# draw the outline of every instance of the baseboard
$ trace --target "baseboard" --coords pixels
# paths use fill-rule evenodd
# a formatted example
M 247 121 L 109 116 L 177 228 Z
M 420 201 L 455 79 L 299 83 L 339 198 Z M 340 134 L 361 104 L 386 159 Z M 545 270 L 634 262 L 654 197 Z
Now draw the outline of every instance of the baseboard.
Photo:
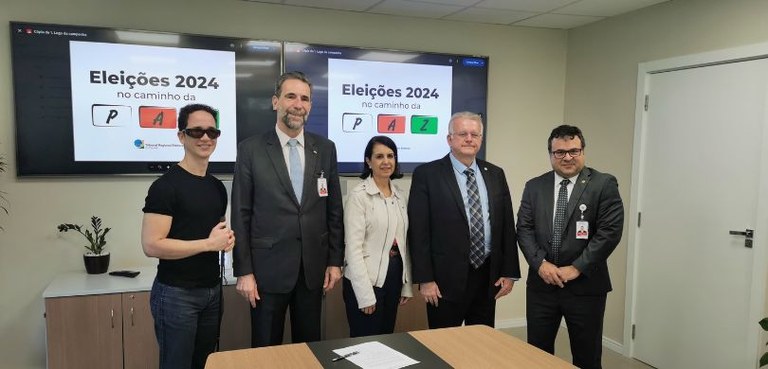
M 497 320 L 493 323 L 495 323 L 495 328 L 498 329 L 512 328 L 525 327 L 526 325 L 526 319 L 524 318 L 518 318 L 516 319 Z
M 604 347 L 628 358 L 628 354 L 629 353 L 625 352 L 625 346 L 622 344 L 612 339 L 608 338 L 604 335 L 602 338 L 602 343 Z
M 498 320 L 494 322 L 497 329 L 526 327 L 527 323 L 526 318 L 519 318 L 515 319 Z M 628 354 L 625 350 L 625 346 L 618 342 L 603 335 L 602 339 L 602 343 L 604 347 L 628 358 Z M 563 329 L 567 329 L 564 321 L 561 321 L 561 326 Z

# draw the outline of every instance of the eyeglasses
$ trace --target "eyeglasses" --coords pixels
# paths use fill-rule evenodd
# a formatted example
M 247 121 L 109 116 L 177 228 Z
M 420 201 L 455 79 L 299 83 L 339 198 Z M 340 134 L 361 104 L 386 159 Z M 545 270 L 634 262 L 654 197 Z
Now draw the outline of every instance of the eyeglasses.
M 582 149 L 572 149 L 570 150 L 558 150 L 551 152 L 554 157 L 558 159 L 563 159 L 567 153 L 568 154 L 573 158 L 573 157 L 577 157 L 581 155 L 583 151 Z
M 482 138 L 482 134 L 466 132 L 460 132 L 456 133 L 451 133 L 451 135 L 454 135 L 459 137 L 463 139 L 470 137 L 473 139 L 478 139 Z
M 198 128 L 187 128 L 182 131 L 188 136 L 197 139 L 203 138 L 203 135 L 207 135 L 210 139 L 214 139 L 218 138 L 221 134 L 221 130 L 211 127 L 206 129 Z

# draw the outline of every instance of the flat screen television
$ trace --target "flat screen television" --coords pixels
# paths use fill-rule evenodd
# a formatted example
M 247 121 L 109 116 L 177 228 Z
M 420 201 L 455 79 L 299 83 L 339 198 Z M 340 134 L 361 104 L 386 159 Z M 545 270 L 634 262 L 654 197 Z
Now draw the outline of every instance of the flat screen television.
M 488 57 L 317 45 L 286 42 L 284 46 L 284 70 L 289 71 L 296 70 L 304 72 L 313 84 L 312 107 L 305 130 L 326 136 L 336 143 L 340 173 L 361 173 L 364 149 L 369 139 L 376 135 L 387 135 L 398 145 L 398 157 L 403 173 L 410 173 L 419 164 L 440 158 L 449 152 L 446 138 L 450 116 L 457 111 L 469 111 L 481 114 L 486 125 L 488 64 Z M 485 158 L 483 148 L 478 157 Z
M 179 108 L 190 103 L 205 103 L 218 110 L 218 124 L 222 132 L 209 166 L 211 173 L 233 173 L 237 142 L 274 127 L 275 120 L 271 105 L 274 82 L 281 73 L 282 42 L 120 29 L 111 28 L 10 22 L 16 126 L 17 174 L 21 176 L 56 176 L 67 175 L 148 174 L 162 172 L 183 157 L 183 149 L 178 141 L 176 117 Z

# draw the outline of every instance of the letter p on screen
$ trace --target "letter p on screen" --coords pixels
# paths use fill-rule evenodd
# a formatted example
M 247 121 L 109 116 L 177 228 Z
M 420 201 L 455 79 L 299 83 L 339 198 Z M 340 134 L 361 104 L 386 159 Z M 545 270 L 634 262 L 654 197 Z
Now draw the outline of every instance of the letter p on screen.
M 371 115 L 367 114 L 353 113 L 344 113 L 342 117 L 342 130 L 349 133 L 370 132 L 372 125 L 372 119 Z
M 132 109 L 130 106 L 118 105 L 94 104 L 91 106 L 92 114 L 92 125 L 98 127 L 119 127 L 129 125 L 132 118 Z

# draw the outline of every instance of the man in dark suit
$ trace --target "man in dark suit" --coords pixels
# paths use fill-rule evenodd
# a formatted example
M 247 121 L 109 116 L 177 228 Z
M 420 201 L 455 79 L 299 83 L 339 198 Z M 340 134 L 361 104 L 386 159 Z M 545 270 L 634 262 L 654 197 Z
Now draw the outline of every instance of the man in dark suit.
M 554 343 L 561 319 L 566 318 L 574 364 L 583 369 L 601 368 L 602 338 L 603 322 L 607 293 L 612 289 L 608 271 L 607 259 L 622 237 L 624 211 L 615 176 L 585 167 L 584 138 L 579 128 L 562 124 L 552 131 L 548 141 L 548 150 L 553 170 L 528 181 L 524 190 L 518 215 L 517 229 L 518 241 L 529 265 L 526 298 L 528 343 L 554 354 Z
M 409 227 L 409 246 L 411 254 L 413 283 L 418 283 L 420 292 L 426 302 L 429 328 L 436 328 L 475 324 L 494 326 L 496 300 L 508 294 L 520 275 L 510 191 L 502 169 L 475 157 L 482 143 L 483 125 L 480 115 L 468 112 L 459 112 L 451 117 L 447 139 L 451 152 L 443 158 L 417 167 L 413 175 L 408 205 Z
M 237 282 L 237 290 L 252 305 L 252 346 L 257 347 L 282 343 L 286 309 L 290 307 L 292 342 L 303 342 L 320 340 L 322 294 L 332 288 L 340 278 L 344 254 L 343 241 L 342 201 L 337 169 L 337 158 L 335 146 L 330 140 L 303 130 L 311 105 L 311 84 L 301 72 L 288 72 L 279 78 L 272 101 L 273 108 L 277 113 L 276 127 L 262 135 L 249 138 L 239 144 L 232 191 L 232 225 L 238 240 L 234 250 L 233 266 Z

